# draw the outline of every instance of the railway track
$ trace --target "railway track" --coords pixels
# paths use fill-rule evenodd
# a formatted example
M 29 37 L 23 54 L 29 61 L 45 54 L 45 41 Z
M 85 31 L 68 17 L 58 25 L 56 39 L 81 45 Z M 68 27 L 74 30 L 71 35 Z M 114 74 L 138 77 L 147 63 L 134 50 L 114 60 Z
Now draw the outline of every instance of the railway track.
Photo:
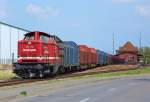
M 0 83 L 0 87 L 6 86 L 10 86 L 19 84 L 24 83 L 36 82 L 36 80 L 28 80 L 16 79 L 17 80 L 13 80 L 1 81 Z
M 65 75 L 54 76 L 49 78 L 43 79 L 28 79 L 26 80 L 24 79 L 25 80 L 21 79 L 12 80 L 2 81 L 0 83 L 0 87 L 9 86 L 20 84 L 29 83 L 37 82 L 42 81 L 51 80 L 56 79 L 60 79 L 72 77 L 83 76 L 97 74 L 104 73 L 115 72 L 122 71 L 133 70 L 138 69 L 136 67 L 134 68 L 121 69 L 117 69 L 113 70 L 115 69 L 110 70 L 112 69 L 106 70 L 100 70 L 96 72 L 88 72 L 84 73 L 84 71 L 79 73 L 78 72 L 63 74 Z

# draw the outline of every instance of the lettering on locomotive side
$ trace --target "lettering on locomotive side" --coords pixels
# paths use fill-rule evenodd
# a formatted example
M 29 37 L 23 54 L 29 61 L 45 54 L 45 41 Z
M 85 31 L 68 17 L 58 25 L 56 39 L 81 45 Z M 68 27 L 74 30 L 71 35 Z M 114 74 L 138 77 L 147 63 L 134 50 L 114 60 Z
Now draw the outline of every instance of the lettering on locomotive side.
M 28 52 L 27 51 L 33 52 L 37 50 L 35 49 L 23 49 L 24 52 Z

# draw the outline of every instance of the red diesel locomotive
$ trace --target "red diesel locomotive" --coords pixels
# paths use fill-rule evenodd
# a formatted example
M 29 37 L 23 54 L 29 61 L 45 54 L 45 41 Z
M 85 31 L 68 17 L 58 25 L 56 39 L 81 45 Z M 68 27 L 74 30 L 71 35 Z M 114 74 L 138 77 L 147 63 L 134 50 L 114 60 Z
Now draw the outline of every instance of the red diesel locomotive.
M 62 42 L 58 37 L 47 34 L 43 32 L 33 32 L 25 34 L 25 36 L 23 40 L 18 41 L 18 62 L 16 63 L 14 63 L 14 72 L 18 75 L 24 78 L 27 78 L 35 76 L 43 77 L 44 74 L 42 73 L 50 73 L 55 74 L 58 70 L 58 69 L 62 64 L 62 51 L 61 44 Z

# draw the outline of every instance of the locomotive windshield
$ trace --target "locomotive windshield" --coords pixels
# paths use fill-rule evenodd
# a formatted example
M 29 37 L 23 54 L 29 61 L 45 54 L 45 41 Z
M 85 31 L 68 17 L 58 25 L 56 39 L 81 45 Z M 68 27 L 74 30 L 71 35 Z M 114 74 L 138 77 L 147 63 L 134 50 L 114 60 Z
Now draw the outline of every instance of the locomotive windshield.
M 34 40 L 34 34 L 28 34 L 25 36 L 25 40 Z

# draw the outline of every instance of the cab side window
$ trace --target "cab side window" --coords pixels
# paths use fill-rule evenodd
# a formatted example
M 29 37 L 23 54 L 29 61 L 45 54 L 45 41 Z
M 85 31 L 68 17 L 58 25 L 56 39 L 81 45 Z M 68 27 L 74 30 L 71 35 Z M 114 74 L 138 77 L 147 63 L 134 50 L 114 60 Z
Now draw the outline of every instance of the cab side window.
M 49 42 L 49 37 L 44 35 L 40 35 L 40 40 L 44 42 Z

